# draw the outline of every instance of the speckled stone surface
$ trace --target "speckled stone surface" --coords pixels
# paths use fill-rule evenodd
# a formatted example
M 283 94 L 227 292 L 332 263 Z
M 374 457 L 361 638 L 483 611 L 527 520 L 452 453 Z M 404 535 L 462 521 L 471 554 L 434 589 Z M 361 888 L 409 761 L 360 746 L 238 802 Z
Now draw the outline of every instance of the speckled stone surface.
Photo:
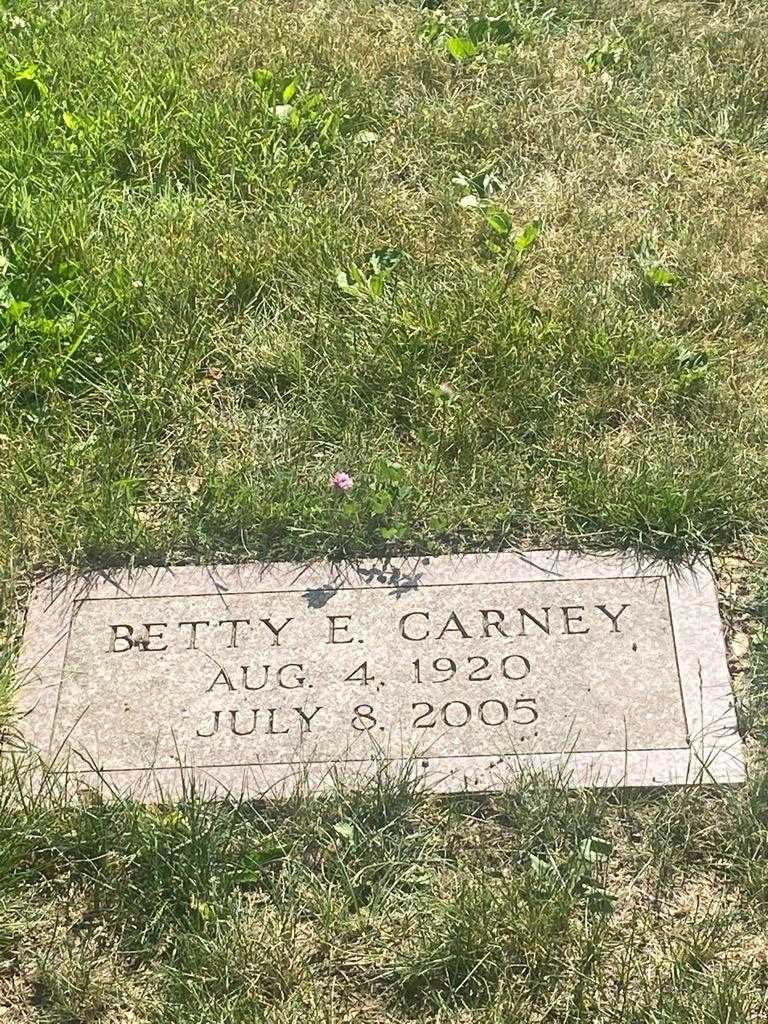
M 53 576 L 39 583 L 30 605 L 18 675 L 21 732 L 26 743 L 73 787 L 106 783 L 112 790 L 148 800 L 176 796 L 191 782 L 212 795 L 278 795 L 335 781 L 358 783 L 373 771 L 410 771 L 434 791 L 498 790 L 522 770 L 555 772 L 572 785 L 654 785 L 741 781 L 744 770 L 714 584 L 705 560 L 684 568 L 617 554 L 595 556 L 542 551 L 338 564 L 261 564 L 128 570 Z

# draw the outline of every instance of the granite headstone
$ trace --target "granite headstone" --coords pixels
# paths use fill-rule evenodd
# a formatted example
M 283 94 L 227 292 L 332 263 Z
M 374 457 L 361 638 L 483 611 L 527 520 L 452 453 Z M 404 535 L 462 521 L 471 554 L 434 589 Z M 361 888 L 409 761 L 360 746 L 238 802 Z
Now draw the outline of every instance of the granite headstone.
M 498 790 L 523 770 L 555 773 L 571 786 L 653 785 L 740 781 L 744 771 L 714 581 L 707 561 L 681 566 L 616 554 L 586 556 L 558 550 L 336 564 L 274 563 L 135 569 L 52 576 L 39 583 L 31 600 L 18 672 L 20 729 L 28 745 L 74 786 L 100 784 L 148 800 L 180 794 L 191 781 L 212 795 L 283 795 L 298 786 L 360 780 L 379 770 L 409 772 L 436 791 Z

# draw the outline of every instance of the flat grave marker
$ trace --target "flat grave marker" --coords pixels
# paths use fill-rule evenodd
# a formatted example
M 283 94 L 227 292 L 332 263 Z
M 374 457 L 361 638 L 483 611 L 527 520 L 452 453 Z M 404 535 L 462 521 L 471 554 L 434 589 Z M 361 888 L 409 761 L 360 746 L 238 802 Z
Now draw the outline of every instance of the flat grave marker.
M 745 777 L 714 582 L 706 561 L 685 567 L 618 554 L 588 556 L 555 550 L 333 564 L 264 563 L 245 565 L 121 570 L 49 577 L 38 585 L 31 601 L 18 673 L 21 732 L 26 743 L 75 786 L 100 783 L 142 799 L 179 795 L 191 778 L 211 795 L 284 795 L 296 787 L 362 779 L 383 766 L 411 771 L 433 791 L 498 790 L 526 768 L 556 772 L 572 786 L 653 785 L 740 781 Z

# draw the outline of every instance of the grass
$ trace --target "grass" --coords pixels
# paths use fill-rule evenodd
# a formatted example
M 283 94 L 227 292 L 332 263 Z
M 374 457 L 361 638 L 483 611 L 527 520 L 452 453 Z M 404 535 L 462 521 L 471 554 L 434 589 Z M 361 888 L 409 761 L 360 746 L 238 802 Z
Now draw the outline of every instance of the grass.
M 431 800 L 402 788 L 273 806 L 63 807 L 52 794 L 19 811 L 12 779 L 0 784 L 0 1005 L 17 1021 L 506 1021 L 758 1024 L 766 1015 L 766 824 L 767 519 L 768 257 L 768 11 L 760 1 L 487 0 L 470 4 L 125 0 L 121 4 L 3 0 L 0 16 L 0 599 L 1 676 L 9 680 L 32 572 L 41 567 L 471 549 L 534 544 L 631 545 L 678 556 L 702 547 L 716 554 L 753 773 L 740 791 L 623 794 L 569 793 L 532 779 L 520 792 L 483 800 Z M 341 467 L 355 476 L 356 488 L 341 505 L 328 491 L 328 475 Z M 607 858 L 584 863 L 583 841 L 605 839 Z
M 0 923 L 0 990 L 12 1020 L 77 1021 L 450 1021 L 761 1021 L 768 1007 L 768 954 L 766 944 L 766 787 L 730 792 L 683 791 L 664 795 L 573 793 L 530 778 L 519 791 L 494 798 L 441 800 L 414 795 L 404 784 L 274 806 L 206 804 L 193 800 L 174 808 L 98 804 L 66 810 L 49 801 L 19 811 L 5 802 L 0 820 L 5 896 Z M 596 864 L 579 860 L 585 841 L 597 835 L 602 852 Z

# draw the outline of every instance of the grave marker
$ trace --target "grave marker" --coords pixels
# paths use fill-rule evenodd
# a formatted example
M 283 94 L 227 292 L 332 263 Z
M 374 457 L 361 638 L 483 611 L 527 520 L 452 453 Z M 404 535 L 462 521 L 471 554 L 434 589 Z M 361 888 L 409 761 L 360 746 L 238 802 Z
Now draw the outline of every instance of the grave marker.
M 740 781 L 744 772 L 714 584 L 707 563 L 678 567 L 619 554 L 595 556 L 544 552 L 405 559 L 342 565 L 285 563 L 108 571 L 50 578 L 38 585 L 30 606 L 19 668 L 21 731 L 32 747 L 76 784 L 100 781 L 145 799 L 177 794 L 191 776 L 211 794 L 284 794 L 297 784 L 315 786 L 334 778 L 354 781 L 385 765 L 412 770 L 431 789 L 442 791 L 498 789 L 523 769 L 555 770 L 572 785 L 649 785 Z

